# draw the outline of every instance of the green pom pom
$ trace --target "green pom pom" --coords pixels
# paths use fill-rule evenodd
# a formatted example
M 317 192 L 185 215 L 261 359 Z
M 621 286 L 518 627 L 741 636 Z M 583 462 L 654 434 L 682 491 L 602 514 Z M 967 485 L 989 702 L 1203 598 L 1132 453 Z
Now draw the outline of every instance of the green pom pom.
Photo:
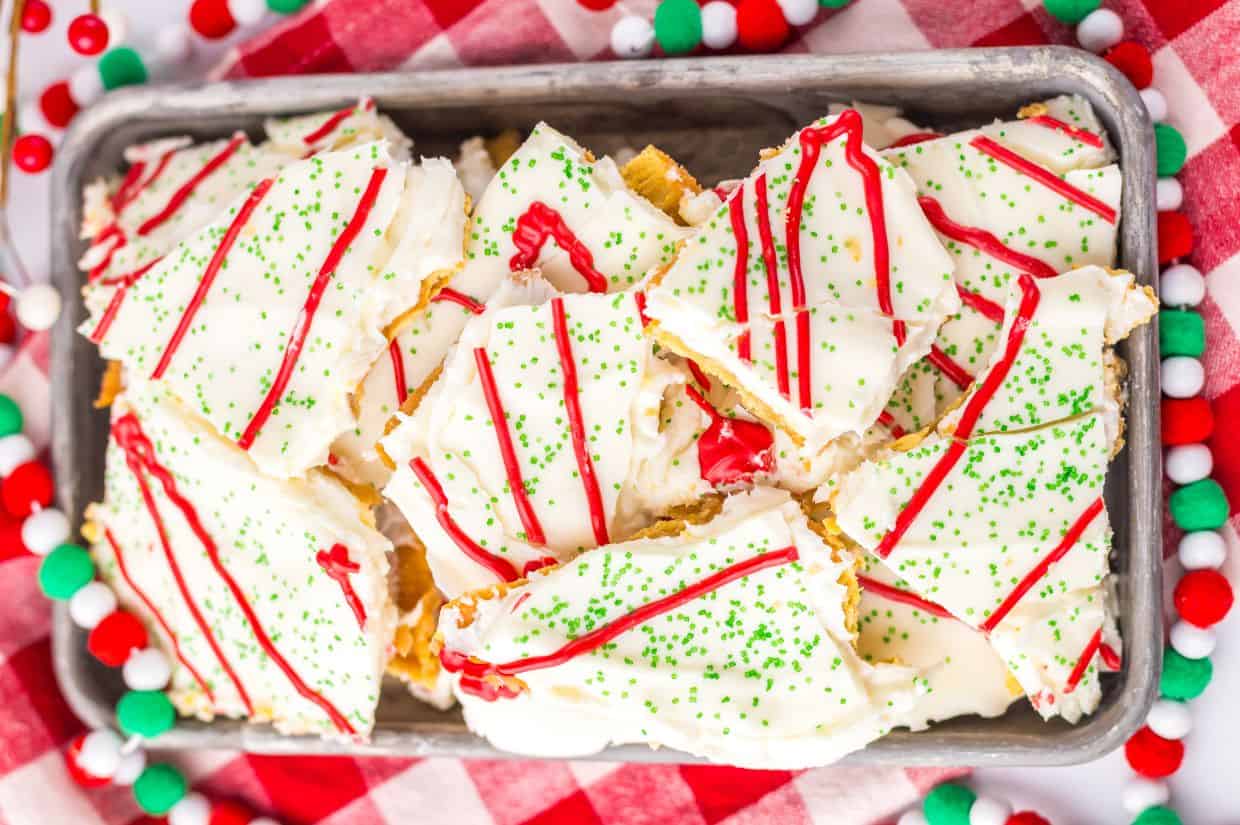
M 1132 825 L 1183 825 L 1182 820 L 1173 810 L 1164 806 L 1158 805 L 1146 809 L 1134 819 Z
M 1187 156 L 1187 149 L 1185 141 L 1181 134 L 1174 128 L 1164 123 L 1154 125 L 1156 147 L 1157 173 L 1159 177 L 1173 176 L 1179 173 L 1184 166 Z
M 171 765 L 163 763 L 151 765 L 145 768 L 134 783 L 133 792 L 139 807 L 150 816 L 161 816 L 165 814 L 185 796 L 187 791 L 187 783 L 183 774 Z
M 1159 338 L 1162 357 L 1176 356 L 1201 357 L 1205 348 L 1205 334 L 1203 318 L 1199 313 L 1187 310 L 1166 309 L 1159 312 Z
M 700 8 L 695 0 L 663 0 L 656 10 L 654 18 L 654 28 L 656 40 L 664 52 L 669 55 L 677 55 L 690 52 L 700 44 L 702 37 L 702 24 Z
M 923 811 L 930 825 L 969 825 L 969 811 L 977 795 L 965 786 L 951 783 L 944 783 L 931 790 L 924 800 Z
M 819 5 L 822 7 L 835 9 L 847 7 L 853 0 L 819 0 Z
M 122 46 L 107 51 L 98 61 L 98 69 L 103 86 L 107 91 L 125 86 L 141 84 L 147 81 L 148 77 L 147 71 L 142 59 L 134 49 Z
M 273 12 L 284 15 L 292 14 L 302 9 L 310 0 L 266 0 L 268 8 Z
M 1101 0 L 1044 0 L 1044 4 L 1047 10 L 1051 15 L 1064 24 L 1075 25 L 1079 23 L 1087 16 L 1101 6 Z
M 12 398 L 7 395 L 0 394 L 0 436 L 7 436 L 21 433 L 23 425 L 23 416 L 20 408 Z
M 1212 679 L 1213 671 L 1212 663 L 1208 657 L 1197 659 L 1188 659 L 1169 647 L 1165 648 L 1163 670 L 1160 682 L 1160 692 L 1163 697 L 1180 701 L 1188 701 L 1196 698 L 1202 694 Z
M 38 574 L 39 585 L 43 593 L 49 598 L 57 600 L 66 600 L 94 578 L 94 565 L 89 554 L 84 548 L 70 544 L 62 544 L 51 551 L 41 562 Z
M 175 718 L 175 713 L 171 702 L 162 691 L 128 691 L 117 704 L 117 715 L 119 726 L 126 735 L 141 735 L 147 738 L 154 738 L 172 728 Z
M 1173 492 L 1169 498 L 1168 506 L 1174 522 L 1185 531 L 1213 530 L 1221 528 L 1228 518 L 1229 510 L 1227 499 L 1220 485 L 1212 479 L 1207 478 L 1187 485 Z

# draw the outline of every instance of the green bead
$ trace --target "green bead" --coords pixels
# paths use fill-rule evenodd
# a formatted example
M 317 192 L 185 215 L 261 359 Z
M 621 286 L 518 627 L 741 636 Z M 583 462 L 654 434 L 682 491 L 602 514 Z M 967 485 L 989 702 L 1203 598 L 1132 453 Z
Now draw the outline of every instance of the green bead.
M 1064 24 L 1075 25 L 1079 23 L 1092 12 L 1098 9 L 1101 4 L 1101 0 L 1044 0 L 1045 8 L 1051 15 Z
M 173 766 L 165 763 L 151 765 L 145 768 L 134 783 L 133 788 L 134 797 L 142 810 L 152 816 L 163 816 L 187 794 L 187 783 L 183 774 Z
M 266 0 L 268 8 L 273 12 L 284 15 L 292 14 L 302 9 L 310 0 Z
M 1181 487 L 1170 495 L 1168 506 L 1174 522 L 1185 531 L 1213 530 L 1221 528 L 1228 518 L 1229 508 L 1225 494 L 1220 485 L 1212 479 L 1206 478 Z
M 1202 694 L 1212 679 L 1213 671 L 1212 663 L 1208 657 L 1197 659 L 1188 659 L 1169 646 L 1165 649 L 1163 668 L 1160 681 L 1160 692 L 1163 697 L 1180 701 L 1188 701 L 1196 698 Z
M 1156 147 L 1157 173 L 1159 177 L 1173 176 L 1179 173 L 1184 166 L 1187 156 L 1187 149 L 1185 141 L 1181 134 L 1174 128 L 1164 123 L 1154 125 Z
M 14 400 L 7 395 L 0 394 L 0 436 L 7 436 L 21 433 L 23 425 L 23 416 L 20 408 Z
M 142 59 L 134 49 L 122 46 L 107 51 L 98 61 L 98 69 L 103 86 L 107 91 L 125 86 L 141 84 L 147 81 L 148 77 L 147 71 Z
M 1161 805 L 1157 805 L 1146 809 L 1134 819 L 1132 825 L 1183 825 L 1181 818 L 1171 809 Z
M 677 55 L 692 52 L 702 41 L 702 21 L 700 8 L 695 0 L 662 0 L 655 13 L 654 20 L 654 28 L 656 40 L 664 52 L 669 55 Z
M 175 718 L 175 713 L 171 702 L 162 691 L 128 691 L 117 704 L 117 715 L 119 726 L 126 735 L 141 735 L 146 738 L 154 738 L 172 728 Z
M 930 825 L 969 825 L 969 811 L 977 795 L 965 786 L 951 783 L 944 783 L 931 790 L 924 800 L 923 811 Z
M 38 577 L 40 588 L 46 597 L 57 600 L 67 600 L 82 587 L 93 579 L 95 570 L 90 555 L 84 548 L 70 544 L 62 544 L 51 551 L 42 561 L 39 568 Z
M 1200 357 L 1205 351 L 1205 333 L 1203 317 L 1198 313 L 1188 310 L 1165 309 L 1159 312 L 1159 334 L 1160 348 L 1162 356 L 1179 356 Z
M 822 7 L 836 9 L 845 7 L 850 4 L 853 0 L 819 0 L 819 5 Z

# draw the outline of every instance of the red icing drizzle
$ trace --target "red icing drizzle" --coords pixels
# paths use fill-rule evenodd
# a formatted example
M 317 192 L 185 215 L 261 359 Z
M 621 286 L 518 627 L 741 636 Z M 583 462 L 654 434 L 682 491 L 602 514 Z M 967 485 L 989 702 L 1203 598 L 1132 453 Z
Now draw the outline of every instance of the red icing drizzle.
M 900 138 L 890 144 L 887 149 L 896 149 L 934 140 L 944 136 L 940 133 L 929 131 L 911 133 Z
M 771 472 L 774 462 L 772 450 L 774 439 L 773 434 L 764 426 L 755 422 L 728 418 L 720 414 L 694 387 L 685 385 L 685 393 L 709 416 L 711 423 L 698 439 L 698 457 L 701 477 L 713 486 L 719 486 L 747 482 L 758 472 Z
M 1048 115 L 1038 115 L 1027 119 L 1027 122 L 1065 133 L 1070 137 L 1080 142 L 1096 148 L 1102 148 L 1104 144 L 1100 136 L 1090 131 L 1076 127 Z
M 108 269 L 116 252 L 127 244 L 126 234 L 117 223 L 111 223 L 96 237 L 91 246 L 96 247 L 114 238 L 116 239 L 110 246 L 103 259 L 88 272 L 88 281 L 95 281 Z
M 991 233 L 981 228 L 967 226 L 957 223 L 946 214 L 941 205 L 934 197 L 922 195 L 917 199 L 925 215 L 935 229 L 942 234 L 954 240 L 976 248 L 988 255 L 1019 270 L 1041 278 L 1053 277 L 1057 274 L 1055 269 L 1038 259 L 1015 250 L 1007 246 Z
M 1115 649 L 1108 644 L 1102 643 L 1100 646 L 1100 650 L 1105 666 L 1109 669 L 1115 671 L 1120 670 L 1122 663 L 1120 656 Z
M 564 381 L 563 390 L 565 404 L 576 460 L 589 508 L 592 527 L 596 542 L 601 546 L 610 543 L 606 515 L 599 483 L 587 442 L 585 427 L 579 401 L 579 389 L 577 373 L 562 298 L 557 296 L 551 300 L 551 309 L 555 339 Z
M 89 336 L 90 340 L 96 343 L 102 342 L 120 310 L 129 287 L 135 283 L 152 268 L 162 260 L 164 256 L 160 256 L 132 272 L 125 275 L 100 280 L 100 285 L 116 285 L 117 287 L 110 300 L 96 327 Z
M 997 323 L 1002 323 L 1005 313 L 1001 305 L 977 293 L 958 285 L 957 290 L 963 304 L 970 307 L 987 318 Z
M 160 158 L 151 174 L 146 180 L 139 182 L 141 171 L 145 169 L 145 162 L 140 162 L 134 165 L 114 197 L 113 202 L 113 207 L 117 217 L 144 191 L 158 180 L 166 169 L 176 152 L 175 149 L 164 153 Z M 133 177 L 134 170 L 139 170 L 138 175 Z
M 747 325 L 749 320 L 747 294 L 748 238 L 744 212 L 744 188 L 742 184 L 735 192 L 729 201 L 729 216 L 737 246 L 733 277 L 733 293 L 734 313 L 738 324 Z M 750 330 L 746 327 L 740 333 L 737 343 L 738 356 L 747 364 L 752 361 Z
M 159 531 L 172 570 L 201 629 L 237 687 L 249 711 L 253 713 L 248 697 L 220 653 L 208 626 L 190 600 L 171 552 L 161 520 L 141 470 L 159 480 L 165 494 L 180 511 L 187 524 L 197 537 L 216 572 L 227 586 L 246 619 L 259 645 L 284 674 L 298 693 L 322 709 L 339 731 L 351 734 L 356 732 L 345 717 L 324 697 L 306 685 L 272 643 L 240 587 L 221 561 L 218 547 L 202 523 L 192 503 L 181 494 L 174 478 L 158 461 L 152 444 L 143 432 L 136 416 L 129 412 L 117 420 L 112 427 L 113 437 L 126 455 L 127 462 L 137 477 L 148 507 Z
M 987 137 L 979 135 L 970 140 L 970 145 L 979 151 L 1029 177 L 1065 198 L 1100 216 L 1109 223 L 1116 223 L 1117 214 L 1114 208 L 1084 191 L 1070 184 L 1049 171 Z
M 193 318 L 203 302 L 235 241 L 252 214 L 272 186 L 273 180 L 267 179 L 260 182 L 250 194 L 231 223 L 203 273 L 202 277 L 162 355 L 151 375 L 153 379 L 160 379 L 192 323 Z
M 712 385 L 708 376 L 704 373 L 699 365 L 692 359 L 686 359 L 687 368 L 696 382 L 705 390 L 709 391 Z
M 105 536 L 114 553 L 118 568 L 124 580 L 155 619 L 166 635 L 177 659 L 189 672 L 211 703 L 215 702 L 214 693 L 207 682 L 185 656 L 180 646 L 178 638 L 164 617 L 147 596 L 137 585 L 130 575 L 120 546 L 109 528 L 104 529 Z
M 202 182 L 226 162 L 245 142 L 245 136 L 239 134 L 232 138 L 224 148 L 213 157 L 175 192 L 161 211 L 144 222 L 136 231 L 139 236 L 145 236 L 171 218 Z
M 146 162 L 138 161 L 131 166 L 122 182 L 112 197 L 110 202 L 114 213 L 121 210 L 131 197 L 130 193 L 133 188 L 137 186 L 146 168 Z
M 903 428 L 896 423 L 894 418 L 889 411 L 884 410 L 879 415 L 876 421 L 888 429 L 893 438 L 899 438 L 906 434 Z
M 405 373 L 403 355 L 397 338 L 395 338 L 390 341 L 388 348 L 389 355 L 393 370 L 397 401 L 397 405 L 403 405 L 409 393 Z
M 348 605 L 356 617 L 360 629 L 364 629 L 366 622 L 366 613 L 363 605 L 351 583 L 349 576 L 360 571 L 360 565 L 350 560 L 348 548 L 344 544 L 336 543 L 329 550 L 320 550 L 316 555 L 316 561 L 329 577 L 339 584 Z
M 333 244 L 310 289 L 304 305 L 290 333 L 279 370 L 268 392 L 237 443 L 241 449 L 248 451 L 285 391 L 290 381 L 323 295 L 343 257 L 363 227 L 378 196 L 387 172 L 385 168 L 376 168 L 372 172 L 369 182 L 357 204 L 353 216 Z
M 934 616 L 951 619 L 955 618 L 947 609 L 938 604 L 925 599 L 909 591 L 888 584 L 864 575 L 858 575 L 857 579 L 863 590 L 894 602 L 905 604 Z
M 344 121 L 354 113 L 354 107 L 350 106 L 342 109 L 334 113 L 319 127 L 303 137 L 303 142 L 309 146 L 314 144 L 331 133 Z
M 782 302 L 777 267 L 777 261 L 771 229 L 767 197 L 766 176 L 764 173 L 754 181 L 755 198 L 762 257 L 766 274 L 769 312 L 773 320 L 778 391 L 787 399 L 790 395 L 789 367 L 787 361 L 785 324 L 782 318 Z M 794 286 L 794 302 L 796 293 Z
M 1100 648 L 1102 629 L 1098 628 L 1093 634 L 1068 677 L 1063 691 L 1065 694 L 1072 693 L 1081 681 L 1090 663 Z
M 522 576 L 509 561 L 486 550 L 466 535 L 449 512 L 449 503 L 443 488 L 432 471 L 422 458 L 418 457 L 411 460 L 409 465 L 436 507 L 436 518 L 440 526 L 466 555 L 475 562 L 491 571 L 502 581 L 509 582 L 519 580 Z
M 609 643 L 624 633 L 724 586 L 732 582 L 763 570 L 797 561 L 799 557 L 795 545 L 784 548 L 758 555 L 724 568 L 709 576 L 674 593 L 647 603 L 629 613 L 578 637 L 551 653 L 501 664 L 483 662 L 446 648 L 440 651 L 441 664 L 450 672 L 462 674 L 461 689 L 488 701 L 518 696 L 519 691 L 495 678 L 562 665 L 578 656 L 587 654 Z
M 942 372 L 950 380 L 961 389 L 967 389 L 971 384 L 973 379 L 970 374 L 935 343 L 931 348 L 930 352 L 927 356 L 927 360 Z
M 510 259 L 510 267 L 512 271 L 528 269 L 536 265 L 541 250 L 548 238 L 553 239 L 559 247 L 567 253 L 574 269 L 586 280 L 590 292 L 606 293 L 608 286 L 606 277 L 594 268 L 592 255 L 588 247 L 578 239 L 557 211 L 543 203 L 535 200 L 517 220 L 511 239 L 518 252 Z
M 479 315 L 485 312 L 485 306 L 471 297 L 454 289 L 444 287 L 432 299 L 433 302 L 447 302 L 456 303 L 472 314 Z

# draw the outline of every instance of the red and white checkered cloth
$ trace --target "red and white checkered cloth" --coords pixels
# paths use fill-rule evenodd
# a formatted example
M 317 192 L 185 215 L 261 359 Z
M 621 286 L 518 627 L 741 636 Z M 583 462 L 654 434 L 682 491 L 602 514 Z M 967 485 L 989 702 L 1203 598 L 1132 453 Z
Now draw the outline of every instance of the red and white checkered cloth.
M 209 795 L 237 798 L 292 825 L 400 822 L 507 823 L 753 823 L 866 825 L 887 821 L 950 771 L 839 767 L 803 772 L 756 772 L 722 768 L 545 762 L 263 757 L 224 752 L 175 755 L 197 786 Z M 1186 137 L 1191 157 L 1181 177 L 1188 194 L 1184 208 L 1194 226 L 1198 243 L 1191 261 L 1208 275 L 1209 294 L 1201 308 L 1209 335 L 1206 394 L 1215 406 L 1218 428 L 1212 443 L 1216 476 L 1233 502 L 1240 503 L 1240 72 L 1234 45 L 1240 41 L 1240 0 L 1104 0 L 1125 19 L 1128 34 L 1154 50 L 1156 84 L 1170 102 L 1171 121 Z M 602 13 L 589 12 L 572 0 L 322 0 L 231 53 L 214 74 L 223 77 L 607 59 L 610 27 L 624 10 L 650 16 L 657 0 L 627 0 Z M 50 661 L 48 605 L 35 588 L 36 559 L 0 559 L 0 825 L 91 825 L 142 822 L 127 788 L 80 791 L 66 775 L 60 753 L 82 728 L 55 690 Z M 846 11 L 822 12 L 813 25 L 801 29 L 788 51 L 832 52 L 1074 42 L 1072 32 L 1049 17 L 1038 0 L 857 0 Z M 42 445 L 47 433 L 46 341 L 36 336 L 0 376 L 0 391 L 16 396 L 28 415 L 27 429 Z M 0 536 L 11 527 L 0 512 Z

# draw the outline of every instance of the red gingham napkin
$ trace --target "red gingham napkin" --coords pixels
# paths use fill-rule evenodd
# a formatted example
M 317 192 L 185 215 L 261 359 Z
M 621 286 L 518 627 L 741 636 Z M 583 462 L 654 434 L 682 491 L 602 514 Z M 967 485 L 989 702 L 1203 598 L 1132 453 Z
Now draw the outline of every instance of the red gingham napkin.
M 756 772 L 714 767 L 645 766 L 552 762 L 259 757 L 225 751 L 175 755 L 201 790 L 213 795 L 239 798 L 291 825 L 400 822 L 517 823 L 753 823 L 867 825 L 884 822 L 952 771 L 845 767 L 801 772 Z M 1209 294 L 1201 308 L 1209 334 L 1206 395 L 1216 407 L 1215 477 L 1240 504 L 1240 200 L 1240 65 L 1233 57 L 1240 38 L 1240 0 L 1106 0 L 1125 20 L 1127 33 L 1154 51 L 1156 85 L 1170 101 L 1171 121 L 1186 137 L 1191 158 L 1180 178 L 1188 192 L 1184 208 L 1197 233 L 1193 263 L 1208 275 Z M 587 12 L 573 0 L 322 0 L 231 53 L 214 74 L 222 77 L 606 59 L 611 25 L 625 10 L 650 16 L 657 0 L 625 0 L 604 13 Z M 50 661 L 48 605 L 35 588 L 36 559 L 0 559 L 0 782 L 0 825 L 115 824 L 142 821 L 127 789 L 79 791 L 65 773 L 60 750 L 82 729 L 55 690 Z M 813 25 L 801 29 L 788 51 L 832 52 L 1074 42 L 1072 32 L 1048 17 L 1038 0 L 976 0 L 958 4 L 935 0 L 857 0 L 843 12 L 822 12 Z M 46 341 L 35 337 L 0 375 L 0 391 L 16 396 L 26 412 L 29 430 L 42 446 L 47 431 Z

